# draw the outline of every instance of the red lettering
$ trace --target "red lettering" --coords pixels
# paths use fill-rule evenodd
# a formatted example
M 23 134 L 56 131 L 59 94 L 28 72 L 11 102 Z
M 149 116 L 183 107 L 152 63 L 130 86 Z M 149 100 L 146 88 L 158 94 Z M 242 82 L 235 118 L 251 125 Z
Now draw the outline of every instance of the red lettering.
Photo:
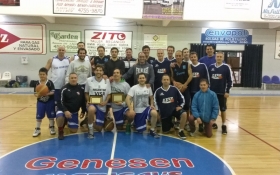
M 129 162 L 128 166 L 131 168 L 145 168 L 149 165 L 147 164 L 145 159 L 137 158 L 133 158 L 135 159 L 131 159 L 127 162 Z
M 119 33 L 108 33 L 111 35 L 110 40 L 113 40 L 115 35 Z
M 182 175 L 182 172 L 176 171 L 172 171 L 171 173 L 170 171 L 168 175 Z
M 174 167 L 176 168 L 180 168 L 181 166 L 180 161 L 182 161 L 186 163 L 187 167 L 192 168 L 194 168 L 194 165 L 191 160 L 184 158 L 179 158 L 175 159 L 177 158 L 172 158 L 171 160 Z
M 102 39 L 106 39 L 105 38 L 107 34 L 106 31 L 103 35 Z
M 95 166 L 94 167 L 95 169 L 99 169 L 102 168 L 103 160 L 99 159 L 86 159 L 82 162 L 81 169 L 87 169 L 88 168 L 90 163 L 93 162 L 95 162 Z
M 99 36 L 103 33 L 101 32 L 93 32 L 94 36 L 90 39 L 101 39 Z
M 55 164 L 54 160 L 55 161 L 58 159 L 55 157 L 51 157 L 47 156 L 45 157 L 41 157 L 33 159 L 27 162 L 25 165 L 26 168 L 32 170 L 40 170 L 52 168 Z M 35 163 L 39 163 L 39 161 L 41 166 L 36 166 Z M 48 162 L 40 162 L 42 161 L 50 161 Z
M 67 160 L 63 160 L 58 163 L 57 166 L 58 169 L 62 169 L 66 170 L 69 169 L 73 169 L 77 168 L 80 162 L 79 160 L 73 159 L 65 159 Z
M 110 160 L 106 161 L 105 166 L 106 164 L 106 167 L 114 169 L 124 168 L 126 165 L 126 161 L 122 159 L 112 159 L 114 160 Z
M 154 158 L 156 159 L 152 159 L 150 160 L 150 164 L 152 167 L 159 168 L 165 168 L 170 167 L 170 162 L 168 160 L 161 158 Z

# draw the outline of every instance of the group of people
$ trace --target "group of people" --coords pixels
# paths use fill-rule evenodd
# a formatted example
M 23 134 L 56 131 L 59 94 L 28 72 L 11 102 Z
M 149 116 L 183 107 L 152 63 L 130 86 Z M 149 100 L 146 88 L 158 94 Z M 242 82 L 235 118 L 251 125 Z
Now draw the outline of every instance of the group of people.
M 34 91 L 37 98 L 37 112 L 36 116 L 37 122 L 33 137 L 40 135 L 40 130 L 41 122 L 46 113 L 49 120 L 50 133 L 55 135 L 54 119 L 56 118 L 58 130 L 58 139 L 64 139 L 64 127 L 67 123 L 70 132 L 77 132 L 79 125 L 79 118 L 84 119 L 83 124 L 87 124 L 88 130 L 88 138 L 94 138 L 94 130 L 101 131 L 104 127 L 105 121 L 113 117 L 118 130 L 122 130 L 126 122 L 125 130 L 128 135 L 131 131 L 131 126 L 135 128 L 137 132 L 141 133 L 147 129 L 147 119 L 151 125 L 149 133 L 156 138 L 160 137 L 156 131 L 157 124 L 161 124 L 163 133 L 168 133 L 172 128 L 179 129 L 178 136 L 182 139 L 187 139 L 183 129 L 186 128 L 192 137 L 196 129 L 195 124 L 195 119 L 199 124 L 199 132 L 205 133 L 207 137 L 212 137 L 212 128 L 217 129 L 216 119 L 220 108 L 222 119 L 222 133 L 227 135 L 226 120 L 226 100 L 229 96 L 229 92 L 232 85 L 231 71 L 228 65 L 223 62 L 224 56 L 222 52 L 218 52 L 214 55 L 214 50 L 212 46 L 207 46 L 206 51 L 207 55 L 199 60 L 195 52 L 191 52 L 186 48 L 176 51 L 173 46 L 168 46 L 167 51 L 167 57 L 164 58 L 164 50 L 161 49 L 157 50 L 157 59 L 150 56 L 150 47 L 146 45 L 142 47 L 142 52 L 138 52 L 138 59 L 132 58 L 132 48 L 126 48 L 126 56 L 123 60 L 118 57 L 119 50 L 115 47 L 110 49 L 111 56 L 105 56 L 105 49 L 102 45 L 97 48 L 98 56 L 88 57 L 84 42 L 77 43 L 78 50 L 77 54 L 70 58 L 65 55 L 65 47 L 62 46 L 58 48 L 58 54 L 48 60 L 47 65 L 39 70 L 40 81 L 36 85 L 45 84 L 49 88 L 49 92 L 46 96 L 41 96 Z M 123 94 L 123 101 L 115 101 L 113 97 L 117 94 Z M 100 97 L 99 104 L 91 102 L 91 98 L 97 98 Z M 51 73 L 50 79 L 47 78 L 49 69 Z

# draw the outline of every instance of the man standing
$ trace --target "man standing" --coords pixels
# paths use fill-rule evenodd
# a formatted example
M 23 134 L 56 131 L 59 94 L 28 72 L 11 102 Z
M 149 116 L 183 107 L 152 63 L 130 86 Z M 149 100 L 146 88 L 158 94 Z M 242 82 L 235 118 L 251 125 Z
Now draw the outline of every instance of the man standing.
M 154 87 L 154 91 L 160 87 L 162 86 L 162 76 L 165 74 L 171 75 L 170 68 L 170 62 L 168 60 L 164 59 L 164 50 L 158 48 L 157 53 L 158 61 L 157 59 L 154 63 L 153 61 L 153 66 L 155 77 Z
M 132 57 L 132 50 L 131 48 L 127 48 L 126 51 L 126 56 L 123 60 L 125 64 L 125 72 L 123 74 L 127 72 L 128 72 L 129 69 L 135 64 L 136 64 L 136 59 Z M 134 81 L 133 76 L 126 80 L 126 82 L 131 86 L 135 85 L 134 84 Z
M 83 42 L 78 42 L 77 45 L 78 50 L 81 48 L 85 48 L 85 43 Z M 70 62 L 75 61 L 73 60 L 78 60 L 79 59 L 79 55 L 77 54 L 74 55 L 74 56 L 70 58 Z M 90 59 L 88 55 L 86 55 L 84 59 L 86 61 L 90 61 Z
M 115 119 L 116 126 L 118 130 L 122 130 L 124 122 L 124 116 L 126 112 L 127 108 L 125 101 L 122 101 L 114 102 L 113 95 L 116 94 L 123 94 L 123 96 L 126 96 L 128 94 L 130 87 L 128 83 L 124 81 L 121 81 L 121 73 L 120 69 L 115 69 L 113 73 L 113 81 L 111 84 L 111 94 L 112 100 L 111 104 L 113 115 Z
M 193 99 L 191 108 L 192 114 L 189 119 L 191 130 L 191 134 L 192 136 L 195 131 L 195 127 L 194 120 L 197 120 L 198 123 L 203 126 L 204 124 L 204 130 L 207 137 L 211 137 L 212 135 L 212 124 L 216 122 L 215 121 L 217 117 L 219 112 L 219 108 L 217 96 L 215 93 L 208 88 L 209 86 L 207 79 L 201 79 L 200 82 L 200 91 L 199 91 L 195 94 Z
M 123 78 L 127 80 L 128 79 L 132 76 L 134 77 L 134 85 L 136 85 L 137 84 L 138 76 L 139 73 L 144 73 L 145 75 L 146 84 L 147 84 L 152 87 L 153 86 L 155 77 L 154 74 L 153 66 L 147 63 L 146 60 L 145 54 L 142 52 L 141 51 L 138 55 L 138 63 L 134 65 L 129 70 L 126 74 L 123 75 Z
M 92 76 L 91 66 L 90 62 L 85 60 L 86 55 L 87 53 L 86 49 L 82 48 L 81 47 L 78 51 L 78 55 L 79 59 L 72 61 L 69 66 L 67 72 L 65 80 L 67 84 L 68 82 L 70 73 L 76 73 L 78 77 L 78 84 L 85 86 L 87 78 Z
M 61 89 L 65 84 L 65 80 L 66 74 L 69 64 L 69 57 L 65 56 L 65 53 L 66 51 L 64 46 L 60 46 L 59 48 L 58 46 L 58 55 L 54 56 L 54 57 L 49 59 L 45 67 L 47 70 L 51 70 L 51 76 L 50 80 L 54 83 L 55 89 L 54 96 L 56 108 L 57 108 L 57 104 L 59 104 L 61 100 Z
M 137 78 L 139 83 L 131 88 L 130 89 L 126 98 L 126 103 L 128 106 L 129 111 L 128 109 L 127 115 L 129 119 L 134 119 L 134 123 L 136 127 L 136 130 L 141 133 L 146 130 L 146 121 L 147 119 L 151 121 L 150 135 L 154 137 L 155 138 L 159 138 L 159 136 L 156 132 L 155 130 L 157 121 L 157 116 L 158 114 L 156 110 L 155 111 L 153 95 L 151 87 L 147 88 L 146 83 L 146 77 L 144 73 L 139 73 Z M 127 127 L 127 132 L 131 131 L 130 130 L 130 120 L 129 121 Z M 149 105 L 149 100 L 151 101 L 151 105 Z
M 167 50 L 168 55 L 165 59 L 173 63 L 174 62 L 176 62 L 176 60 L 173 55 L 175 51 L 175 47 L 173 46 L 169 46 L 168 45 Z
M 148 45 L 144 45 L 142 48 L 142 52 L 146 55 L 145 56 L 147 63 L 152 64 L 155 60 L 155 58 L 150 56 L 150 47 Z
M 100 65 L 104 67 L 106 62 L 107 62 L 111 59 L 110 58 L 109 56 L 105 56 L 105 47 L 101 46 L 98 46 L 97 48 L 98 56 L 94 57 L 91 61 L 91 62 L 93 66 L 94 67 L 98 65 Z
M 223 63 L 224 57 L 224 53 L 222 52 L 217 52 L 216 55 L 216 63 L 209 66 L 208 71 L 209 71 L 210 83 L 210 89 L 216 93 L 219 101 L 220 111 L 221 111 L 222 123 L 222 134 L 227 134 L 226 119 L 226 113 L 227 105 L 226 107 L 227 98 L 229 97 L 229 93 L 232 86 L 232 73 L 230 68 L 228 64 Z M 211 126 L 215 129 L 219 128 L 218 127 L 216 123 L 215 123 Z
M 70 73 L 69 76 L 69 83 L 62 87 L 61 94 L 62 99 L 60 104 L 58 105 L 58 109 L 59 109 L 56 115 L 57 126 L 59 131 L 58 139 L 63 141 L 64 137 L 64 130 L 63 132 L 65 121 L 69 122 L 68 123 L 68 127 L 71 133 L 76 133 L 78 129 L 79 124 L 78 117 L 78 113 L 81 107 L 82 111 L 79 118 L 83 118 L 85 114 L 86 110 L 85 97 L 84 92 L 84 88 L 77 83 L 78 79 L 78 77 L 76 73 Z
M 182 51 L 183 55 L 183 62 L 188 62 L 190 65 L 192 63 L 190 59 L 189 58 L 189 54 L 190 56 L 188 48 L 184 48 Z
M 207 68 L 212 64 L 216 63 L 215 55 L 214 53 L 214 49 L 212 45 L 208 45 L 207 44 L 206 49 L 207 56 L 205 56 L 199 59 L 200 64 L 201 63 L 204 63 L 207 67 Z
M 97 131 L 101 131 L 103 127 L 105 118 L 106 106 L 111 96 L 111 87 L 110 83 L 108 79 L 103 79 L 103 73 L 104 75 L 103 67 L 99 65 L 97 65 L 95 71 L 95 76 L 88 78 L 86 83 L 85 90 L 85 95 L 87 103 L 88 117 L 88 123 L 89 133 L 88 138 L 92 139 L 94 137 L 93 130 L 93 126 Z M 90 96 L 93 96 L 101 98 L 101 102 L 98 104 L 92 104 L 90 101 Z
M 162 128 L 163 133 L 168 133 L 173 126 L 174 128 L 174 124 L 172 122 L 172 117 L 174 116 L 180 123 L 178 136 L 182 139 L 186 139 L 186 137 L 184 133 L 184 127 L 186 123 L 187 117 L 187 112 L 183 110 L 184 104 L 184 98 L 180 91 L 175 87 L 174 86 L 170 86 L 170 76 L 166 74 L 165 73 L 162 77 L 162 87 L 159 88 L 155 91 L 154 98 L 156 108 L 159 112 L 161 116 Z
M 113 79 L 113 73 L 114 69 L 118 68 L 119 70 L 120 68 L 122 75 L 125 71 L 125 66 L 124 61 L 119 59 L 118 56 L 119 51 L 118 48 L 114 47 L 112 47 L 111 50 L 111 59 L 109 61 L 105 63 L 104 70 L 104 75 L 106 75 L 110 80 L 111 83 Z

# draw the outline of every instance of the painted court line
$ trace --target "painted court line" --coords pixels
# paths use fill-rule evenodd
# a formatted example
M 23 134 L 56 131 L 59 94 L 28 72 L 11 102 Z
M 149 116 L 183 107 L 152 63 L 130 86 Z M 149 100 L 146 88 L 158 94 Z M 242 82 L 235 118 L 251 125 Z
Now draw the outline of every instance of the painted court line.
M 236 125 L 242 130 L 246 132 L 250 135 L 254 137 L 264 143 L 273 148 L 279 152 L 280 152 L 280 149 L 274 146 L 260 138 L 254 134 L 250 132 L 244 128 L 242 127 L 237 124 L 236 124 L 231 121 L 227 119 L 226 120 L 230 122 L 231 122 L 231 123 Z
M 0 118 L 0 120 L 2 120 L 17 113 L 27 108 L 28 107 L 25 107 L 13 113 L 6 116 L 2 118 Z
M 114 137 L 112 149 L 110 160 L 113 160 L 114 159 L 115 149 L 116 147 L 117 133 L 118 132 L 114 131 Z M 112 173 L 112 168 L 109 168 L 108 171 L 108 173 L 106 174 L 111 175 Z

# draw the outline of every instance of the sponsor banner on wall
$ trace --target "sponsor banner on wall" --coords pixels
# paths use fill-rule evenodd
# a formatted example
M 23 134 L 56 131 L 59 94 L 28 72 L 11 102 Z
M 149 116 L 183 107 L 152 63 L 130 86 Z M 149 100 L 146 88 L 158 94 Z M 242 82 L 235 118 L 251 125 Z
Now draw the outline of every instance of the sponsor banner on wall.
M 280 59 L 280 31 L 276 31 L 276 35 L 275 50 L 275 59 Z
M 252 42 L 252 29 L 216 29 L 202 28 L 201 39 L 201 43 L 218 44 L 251 44 Z
M 276 20 L 280 20 L 280 0 L 262 0 L 261 17 L 263 19 L 269 19 Z
M 251 4 L 251 1 L 253 0 L 224 0 L 224 6 L 225 8 L 234 9 L 249 9 Z
M 109 0 L 111 1 L 107 1 L 106 8 L 106 16 L 111 16 L 115 18 L 135 18 L 140 19 L 142 18 L 143 2 L 140 0 Z M 117 9 L 126 9 L 124 10 L 115 10 Z
M 185 0 L 143 0 L 143 18 L 150 19 L 183 19 L 183 15 L 184 7 Z
M 166 49 L 167 47 L 167 35 L 163 35 L 151 34 L 144 34 L 144 45 L 148 45 L 150 48 L 151 49 Z
M 0 0 L 0 6 L 20 6 L 20 0 Z
M 66 52 L 76 53 L 78 49 L 77 48 L 77 43 L 81 41 L 81 32 L 65 31 L 49 31 L 49 38 L 50 48 L 50 52 L 57 52 L 58 47 L 60 46 L 64 46 L 66 50 Z
M 56 14 L 71 14 L 76 15 L 74 14 L 81 15 L 105 15 L 105 12 L 106 0 L 53 0 L 53 13 Z
M 125 50 L 132 47 L 132 32 L 122 31 L 112 31 L 94 30 L 85 30 L 85 46 L 89 55 L 92 56 L 96 56 L 98 55 L 97 51 L 97 47 L 100 46 L 104 46 L 105 48 L 105 53 L 106 55 L 110 55 L 110 49 L 113 47 L 117 47 L 119 50 L 119 57 L 124 57 L 125 55 Z
M 45 25 L 43 24 L 0 24 L 0 53 L 9 53 L 14 54 L 18 53 L 31 54 L 46 54 L 46 44 L 45 29 Z

